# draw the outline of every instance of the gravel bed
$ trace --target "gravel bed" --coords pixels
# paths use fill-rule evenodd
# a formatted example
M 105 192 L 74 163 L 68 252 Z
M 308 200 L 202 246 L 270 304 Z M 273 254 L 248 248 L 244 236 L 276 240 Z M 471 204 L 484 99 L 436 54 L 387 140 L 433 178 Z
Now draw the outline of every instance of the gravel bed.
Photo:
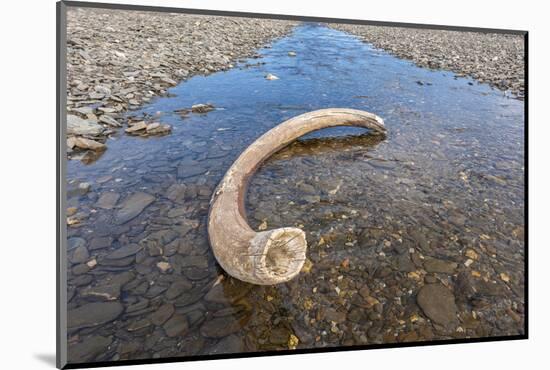
M 468 76 L 504 91 L 509 91 L 518 98 L 523 99 L 524 95 L 524 36 L 474 32 L 467 32 L 375 26 L 331 24 L 333 28 L 353 34 L 360 37 L 364 40 L 401 58 L 411 60 L 421 67 L 450 70 L 456 72 L 458 76 Z
M 238 59 L 255 56 L 255 50 L 290 32 L 295 23 L 287 21 L 254 19 L 116 10 L 72 8 L 67 11 L 67 83 L 68 139 L 68 152 L 78 149 L 104 151 L 106 138 L 125 124 L 123 113 L 150 101 L 154 96 L 165 95 L 168 89 L 181 81 L 196 75 L 206 75 L 210 73 L 231 68 Z M 151 135 L 170 133 L 170 127 L 153 122 L 144 132 Z

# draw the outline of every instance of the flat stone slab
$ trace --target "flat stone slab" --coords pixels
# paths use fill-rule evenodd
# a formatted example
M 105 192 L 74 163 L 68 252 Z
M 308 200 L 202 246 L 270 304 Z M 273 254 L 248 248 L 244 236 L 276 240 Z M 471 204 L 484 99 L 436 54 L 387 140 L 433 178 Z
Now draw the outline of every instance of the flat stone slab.
M 118 201 L 120 197 L 120 194 L 113 192 L 106 192 L 101 195 L 98 200 L 96 204 L 97 207 L 104 209 L 113 209 Z
M 164 325 L 163 327 L 168 337 L 184 336 L 188 332 L 189 326 L 186 317 L 182 315 L 178 314 L 174 314 Z
M 234 353 L 238 353 L 244 351 L 245 347 L 244 348 L 244 343 L 242 339 L 236 335 L 232 334 L 220 340 L 209 352 L 211 354 Z
M 106 259 L 111 260 L 116 260 L 121 259 L 135 255 L 137 252 L 143 248 L 143 246 L 139 244 L 131 243 L 133 244 L 129 244 L 122 246 L 109 254 L 105 257 Z
M 101 325 L 114 320 L 120 316 L 124 309 L 121 303 L 117 302 L 93 302 L 68 311 L 68 316 L 67 325 L 69 330 L 73 330 Z
M 89 362 L 92 361 L 99 355 L 106 352 L 108 347 L 112 342 L 112 338 L 108 337 L 98 336 L 85 337 L 82 341 L 77 343 L 73 344 L 68 347 L 68 357 L 70 362 L 75 363 Z
M 149 194 L 142 192 L 136 192 L 130 196 L 123 202 L 122 207 L 115 215 L 115 223 L 119 225 L 123 224 L 133 219 L 139 215 L 147 206 L 154 202 L 155 197 Z
M 457 321 L 457 307 L 455 303 L 455 298 L 452 292 L 441 284 L 438 283 L 434 284 L 427 284 L 421 288 L 417 296 L 417 302 L 420 307 L 428 318 L 434 322 L 441 325 L 446 326 Z
M 67 244 L 67 250 L 70 250 L 75 249 L 79 247 L 86 246 L 86 240 L 80 237 L 72 237 L 68 239 Z
M 175 310 L 174 306 L 171 304 L 164 304 L 151 314 L 151 322 L 155 325 L 160 326 L 162 325 L 174 314 Z
M 82 119 L 75 115 L 67 115 L 67 134 L 78 135 L 93 135 L 91 136 L 101 135 L 105 129 L 100 125 L 94 122 Z
M 205 337 L 212 338 L 222 338 L 234 333 L 238 332 L 242 327 L 241 323 L 236 319 L 227 315 L 226 317 L 218 317 L 206 322 L 202 325 L 200 329 L 200 333 Z
M 440 273 L 453 274 L 458 266 L 455 262 L 438 259 L 432 258 L 426 258 L 423 264 L 426 271 L 433 273 Z

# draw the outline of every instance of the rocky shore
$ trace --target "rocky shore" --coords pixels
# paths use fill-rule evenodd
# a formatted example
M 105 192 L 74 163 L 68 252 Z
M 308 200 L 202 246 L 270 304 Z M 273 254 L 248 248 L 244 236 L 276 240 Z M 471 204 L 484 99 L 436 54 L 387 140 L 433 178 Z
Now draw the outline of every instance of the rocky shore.
M 523 36 L 488 33 L 466 32 L 405 28 L 356 25 L 330 24 L 334 28 L 358 36 L 364 40 L 401 58 L 411 60 L 421 67 L 450 70 L 461 76 L 468 76 L 504 91 L 509 91 L 518 98 L 523 99 L 524 95 L 524 43 Z
M 231 68 L 238 59 L 255 56 L 255 51 L 272 40 L 288 33 L 295 23 L 286 21 L 130 11 L 99 9 L 69 9 L 67 19 L 67 126 L 69 159 L 73 152 L 84 150 L 100 152 L 106 148 L 105 141 L 109 136 L 128 124 L 129 134 L 162 135 L 170 132 L 170 127 L 154 120 L 135 120 L 127 122 L 123 113 L 150 101 L 154 96 L 165 95 L 168 89 L 184 79 Z

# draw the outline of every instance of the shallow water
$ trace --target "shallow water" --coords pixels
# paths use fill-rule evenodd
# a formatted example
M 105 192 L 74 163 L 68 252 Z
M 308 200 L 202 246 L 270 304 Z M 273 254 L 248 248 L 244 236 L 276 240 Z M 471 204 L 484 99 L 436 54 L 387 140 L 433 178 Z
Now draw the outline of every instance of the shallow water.
M 512 335 L 523 334 L 524 284 L 524 102 L 503 96 L 501 92 L 449 72 L 422 69 L 373 48 L 354 37 L 321 25 L 305 24 L 230 71 L 194 77 L 170 90 L 171 97 L 159 98 L 131 115 L 151 115 L 173 127 L 172 135 L 147 139 L 122 135 L 109 142 L 107 151 L 93 163 L 68 162 L 69 206 L 77 207 L 81 224 L 69 227 L 70 246 L 81 237 L 98 264 L 90 269 L 69 262 L 69 317 L 89 314 L 76 308 L 95 301 L 121 302 L 123 311 L 102 323 L 82 324 L 69 329 L 69 343 L 109 336 L 110 347 L 90 358 L 81 357 L 73 345 L 69 347 L 69 361 L 112 360 L 282 349 Z M 286 119 L 308 111 L 330 107 L 365 109 L 384 118 L 389 134 L 383 139 L 356 128 L 334 128 L 309 135 L 269 159 L 251 180 L 246 209 L 251 227 L 299 226 L 306 231 L 309 246 L 307 268 L 290 283 L 269 287 L 252 286 L 228 278 L 216 263 L 207 241 L 206 222 L 210 194 L 229 166 L 255 138 Z M 130 221 L 118 225 L 116 215 L 128 196 L 140 191 L 154 196 L 154 201 Z M 212 103 L 217 109 L 206 114 L 189 114 L 183 117 L 173 111 L 199 103 Z M 426 303 L 417 296 L 425 284 L 445 288 L 451 296 L 437 308 L 437 291 L 425 290 Z M 108 192 L 120 194 L 113 209 L 98 208 L 98 198 Z M 143 248 L 119 259 L 111 253 L 135 242 Z M 81 196 L 75 188 L 82 181 L 92 184 L 91 193 Z M 169 262 L 170 270 L 162 273 L 156 263 Z M 281 79 L 265 80 L 267 72 Z

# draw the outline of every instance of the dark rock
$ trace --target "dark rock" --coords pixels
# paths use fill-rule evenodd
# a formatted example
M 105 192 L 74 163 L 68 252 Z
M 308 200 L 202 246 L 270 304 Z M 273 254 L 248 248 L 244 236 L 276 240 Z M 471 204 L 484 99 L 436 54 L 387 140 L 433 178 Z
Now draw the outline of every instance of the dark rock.
M 139 297 L 137 302 L 134 303 L 128 306 L 127 307 L 125 312 L 127 314 L 142 310 L 148 307 L 149 305 L 149 300 L 144 298 Z
M 175 301 L 174 303 L 176 307 L 185 307 L 190 305 L 200 300 L 204 295 L 204 293 L 201 287 L 200 286 L 198 287 L 193 289 L 180 295 Z
M 404 253 L 397 256 L 394 266 L 398 271 L 405 272 L 411 272 L 416 270 L 415 266 L 411 260 L 411 259 L 408 253 Z
M 156 284 L 149 288 L 145 294 L 146 297 L 149 298 L 154 298 L 158 296 L 164 292 L 168 288 L 165 286 L 163 286 Z
M 171 300 L 174 299 L 182 294 L 183 292 L 187 291 L 193 287 L 192 283 L 187 280 L 183 278 L 180 278 L 180 279 L 172 283 L 165 293 L 166 298 Z
M 143 246 L 138 244 L 129 244 L 122 246 L 114 251 L 107 255 L 106 258 L 112 260 L 125 258 L 131 256 L 133 256 L 143 248 Z
M 442 260 L 433 258 L 426 258 L 424 262 L 424 267 L 426 271 L 433 273 L 440 273 L 453 274 L 458 266 L 456 262 Z
M 344 312 L 338 311 L 332 308 L 327 308 L 324 313 L 324 318 L 329 321 L 332 321 L 338 323 L 342 323 L 347 320 L 346 319 L 346 313 Z
M 188 178 L 204 174 L 207 170 L 206 168 L 203 168 L 198 164 L 191 166 L 190 164 L 186 163 L 182 163 L 178 166 L 177 173 L 177 177 L 183 179 Z
M 169 257 L 177 253 L 179 245 L 179 240 L 174 240 L 163 247 L 163 249 L 162 254 L 167 257 Z
M 475 295 L 476 291 L 473 279 L 468 271 L 463 271 L 457 275 L 455 282 L 454 290 L 457 298 L 457 303 L 461 304 L 465 304 L 469 302 Z
M 206 322 L 201 326 L 200 330 L 201 334 L 205 337 L 212 338 L 221 338 L 234 333 L 238 332 L 242 327 L 240 321 L 232 317 L 218 317 Z
M 91 240 L 89 248 L 90 250 L 94 250 L 107 248 L 111 246 L 114 240 L 110 237 L 96 237 Z
M 114 275 L 110 276 L 106 279 L 102 279 L 101 283 L 96 286 L 87 288 L 82 291 L 81 294 L 84 297 L 96 298 L 109 301 L 119 299 L 121 292 L 121 288 L 135 277 L 134 273 L 128 271 Z
M 434 322 L 441 325 L 446 326 L 457 321 L 456 312 L 457 314 L 457 308 L 455 302 L 455 298 L 452 292 L 444 286 L 440 284 L 428 284 L 421 288 L 417 296 L 417 303 L 426 315 L 429 318 Z
M 136 192 L 123 201 L 121 209 L 119 209 L 115 216 L 115 223 L 119 225 L 123 224 L 133 219 L 139 215 L 145 208 L 155 201 L 155 197 L 149 194 L 142 192 Z
M 238 305 L 237 306 L 227 307 L 219 310 L 213 313 L 213 317 L 233 316 L 237 315 L 243 311 L 245 307 Z
M 174 314 L 163 326 L 167 336 L 170 337 L 183 336 L 187 333 L 189 328 L 187 320 L 185 316 L 178 314 Z
M 89 258 L 89 254 L 88 250 L 85 246 L 81 245 L 81 246 L 76 247 L 73 251 L 70 258 L 70 262 L 74 264 L 82 263 L 86 262 Z
M 164 230 L 160 230 L 150 234 L 144 239 L 143 238 L 142 242 L 155 242 L 160 245 L 163 246 L 175 240 L 179 235 L 178 233 L 171 229 L 166 229 Z
M 90 274 L 86 274 L 84 275 L 80 275 L 71 280 L 71 283 L 75 285 L 76 286 L 86 286 L 92 283 L 93 281 L 93 276 L 89 275 Z
M 498 297 L 503 295 L 505 290 L 501 284 L 502 283 L 496 283 L 489 281 L 485 281 L 481 279 L 479 279 L 476 283 L 476 289 L 479 294 L 489 297 Z
M 91 268 L 86 264 L 77 264 L 79 265 L 75 265 L 71 270 L 71 272 L 75 275 L 81 275 L 86 273 L 90 271 Z
M 104 324 L 114 320 L 120 316 L 124 309 L 122 305 L 118 302 L 96 302 L 92 303 L 89 303 L 68 311 L 68 316 L 67 325 L 69 330 L 72 330 L 90 327 Z
M 79 247 L 85 247 L 86 245 L 86 240 L 82 238 L 78 237 L 72 237 L 67 240 L 67 250 L 71 250 L 76 248 Z
M 118 201 L 120 197 L 120 194 L 113 192 L 106 192 L 101 195 L 96 203 L 96 207 L 104 209 L 113 209 Z
M 194 310 L 187 313 L 188 322 L 191 328 L 197 325 L 198 325 L 204 321 L 204 315 L 203 311 L 199 310 Z
M 120 286 L 112 284 L 107 284 L 98 286 L 94 287 L 90 287 L 85 289 L 80 293 L 84 297 L 88 297 L 97 298 L 108 301 L 117 300 L 120 296 Z
M 108 348 L 112 342 L 112 337 L 94 336 L 84 338 L 79 342 L 72 344 L 68 346 L 68 358 L 70 363 L 77 363 L 90 362 L 94 360 L 95 358 L 101 354 L 106 353 Z
M 127 326 L 127 330 L 130 332 L 132 332 L 140 330 L 148 327 L 151 325 L 151 321 L 147 319 L 142 319 L 133 322 L 129 325 Z
M 135 257 L 133 256 L 123 258 L 119 259 L 115 259 L 103 258 L 99 260 L 99 264 L 102 266 L 106 266 L 115 268 L 120 267 L 124 267 L 129 266 L 135 263 Z
M 151 322 L 156 325 L 159 326 L 163 325 L 174 313 L 175 311 L 175 307 L 171 304 L 164 304 L 151 314 Z
M 360 288 L 359 293 L 363 298 L 366 298 L 370 296 L 370 291 L 369 287 L 365 284 Z
M 200 280 L 204 279 L 210 275 L 210 271 L 207 269 L 191 268 L 187 268 L 182 271 L 183 273 L 188 279 L 193 280 Z
M 176 184 L 172 184 L 167 190 L 166 193 L 166 197 L 171 200 L 175 202 L 181 201 L 185 198 L 185 194 L 186 186 L 183 184 L 174 183 Z
M 424 279 L 424 281 L 428 284 L 432 284 L 437 282 L 438 281 L 436 277 L 431 275 L 426 275 Z
M 347 319 L 352 322 L 358 323 L 364 319 L 364 311 L 361 309 L 355 308 L 351 310 L 347 316 Z
M 149 256 L 153 257 L 160 256 L 163 254 L 163 250 L 161 246 L 158 243 L 154 242 L 149 242 L 151 243 L 146 243 Z
M 235 353 L 242 353 L 245 349 L 244 342 L 239 336 L 232 334 L 222 339 L 216 344 L 207 352 L 210 354 Z
M 184 338 L 180 341 L 182 349 L 184 349 L 185 355 L 191 356 L 199 354 L 205 345 L 206 341 L 198 332 L 193 332 Z M 209 349 L 208 351 L 209 355 L 211 353 Z
M 117 349 L 119 355 L 126 355 L 138 352 L 141 348 L 141 343 L 137 342 L 123 342 L 121 343 L 120 343 Z
M 269 335 L 269 342 L 273 344 L 280 345 L 285 345 L 289 342 L 288 341 L 290 335 L 290 331 L 287 328 L 283 327 L 277 327 L 273 329 L 272 329 L 270 334 Z
M 209 302 L 222 303 L 233 303 L 244 297 L 248 292 L 252 289 L 253 285 L 234 279 L 226 279 L 212 287 L 205 297 L 205 300 Z
M 204 269 L 208 267 L 208 260 L 206 256 L 199 255 L 193 256 L 185 256 L 177 255 L 175 259 L 176 261 L 175 265 L 181 268 L 199 268 Z

